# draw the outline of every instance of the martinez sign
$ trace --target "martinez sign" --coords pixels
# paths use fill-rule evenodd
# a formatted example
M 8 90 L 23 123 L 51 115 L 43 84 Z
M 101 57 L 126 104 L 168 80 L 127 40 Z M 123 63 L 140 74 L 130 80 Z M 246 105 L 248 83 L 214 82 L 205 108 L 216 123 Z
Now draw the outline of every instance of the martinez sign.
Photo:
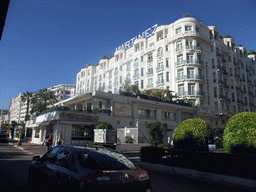
M 154 35 L 156 30 L 158 26 L 158 24 L 155 24 L 155 25 L 143 32 L 142 32 L 141 36 L 140 34 L 137 36 L 128 41 L 117 48 L 116 47 L 116 51 L 119 50 L 125 50 L 130 48 L 133 47 L 134 43 L 135 40 L 137 39 L 146 38 L 150 37 Z

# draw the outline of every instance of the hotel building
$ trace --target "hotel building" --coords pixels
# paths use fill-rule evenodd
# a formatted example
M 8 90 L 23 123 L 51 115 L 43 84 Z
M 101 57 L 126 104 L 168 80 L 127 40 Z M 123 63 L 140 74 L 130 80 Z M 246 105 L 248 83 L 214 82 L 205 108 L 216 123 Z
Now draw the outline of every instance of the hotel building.
M 256 64 L 256 54 L 248 55 L 245 47 L 240 45 L 236 45 L 233 37 L 229 36 L 222 37 L 219 33 L 217 26 L 207 26 L 199 20 L 191 17 L 184 17 L 169 25 L 155 25 L 144 32 L 128 41 L 115 50 L 114 57 L 107 59 L 101 59 L 98 64 L 94 65 L 88 64 L 77 74 L 76 91 L 76 95 L 84 94 L 95 91 L 101 91 L 116 94 L 118 94 L 125 80 L 138 86 L 141 91 L 154 88 L 171 90 L 179 98 L 195 99 L 193 105 L 197 108 L 199 116 L 206 120 L 213 126 L 224 126 L 229 118 L 234 114 L 245 111 L 255 111 L 255 99 L 254 99 L 256 84 L 255 68 Z

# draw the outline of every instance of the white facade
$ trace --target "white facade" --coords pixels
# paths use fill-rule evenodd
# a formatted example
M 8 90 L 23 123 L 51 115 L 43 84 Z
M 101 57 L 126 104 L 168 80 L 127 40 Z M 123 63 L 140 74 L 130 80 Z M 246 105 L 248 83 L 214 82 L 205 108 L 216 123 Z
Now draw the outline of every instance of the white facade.
M 17 98 L 13 98 L 11 99 L 10 108 L 10 116 L 9 123 L 10 125 L 12 121 L 14 121 L 18 123 L 25 122 L 25 117 L 27 110 L 27 102 L 21 102 L 21 97 L 22 93 L 19 93 L 19 95 Z M 58 101 L 62 101 L 71 97 L 73 93 L 74 96 L 75 85 L 65 84 L 61 84 L 50 88 L 48 88 L 48 90 L 53 91 L 55 96 Z M 30 105 L 29 113 L 32 108 L 32 105 Z
M 213 125 L 220 126 L 224 126 L 229 118 L 235 114 L 244 111 L 255 111 L 256 100 L 254 98 L 256 87 L 256 77 L 255 73 L 256 59 L 256 55 L 249 55 L 247 58 L 247 52 L 245 47 L 240 45 L 235 45 L 234 39 L 230 37 L 221 38 L 217 26 L 207 26 L 199 20 L 189 17 L 185 17 L 169 25 L 154 26 L 126 43 L 115 51 L 113 58 L 107 59 L 101 59 L 98 64 L 94 65 L 88 64 L 77 74 L 76 91 L 76 95 L 97 91 L 109 92 L 117 94 L 125 80 L 129 80 L 132 84 L 136 84 L 140 90 L 155 88 L 169 89 L 180 98 L 194 99 L 194 106 L 198 107 L 201 115 L 213 120 Z

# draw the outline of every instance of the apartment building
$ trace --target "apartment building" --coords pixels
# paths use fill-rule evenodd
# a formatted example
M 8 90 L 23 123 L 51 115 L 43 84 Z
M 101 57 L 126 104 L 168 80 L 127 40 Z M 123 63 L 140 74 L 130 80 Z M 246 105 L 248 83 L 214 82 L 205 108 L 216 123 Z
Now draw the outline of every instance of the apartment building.
M 9 122 L 10 124 L 13 120 L 14 121 L 18 123 L 25 122 L 25 117 L 27 110 L 27 102 L 21 102 L 21 97 L 22 93 L 19 93 L 19 96 L 16 98 L 12 98 L 11 101 L 9 109 L 10 109 L 10 115 Z M 58 85 L 48 88 L 51 91 L 53 91 L 55 96 L 58 101 L 62 101 L 71 97 L 73 93 L 74 96 L 75 89 L 75 85 L 65 84 L 61 84 L 59 85 Z M 31 105 L 29 111 L 33 108 L 32 107 Z
M 168 25 L 155 25 L 121 45 L 116 50 L 113 57 L 109 59 L 101 59 L 98 64 L 94 65 L 88 64 L 77 74 L 76 89 L 76 95 L 97 91 L 107 92 L 117 94 L 126 79 L 132 84 L 136 84 L 141 91 L 148 89 L 170 89 L 179 98 L 193 99 L 193 105 L 198 108 L 198 115 L 210 119 L 215 126 L 223 126 L 232 115 L 244 111 L 255 111 L 256 77 L 255 72 L 256 60 L 255 62 L 256 54 L 248 55 L 245 46 L 235 44 L 234 38 L 230 36 L 221 36 L 216 26 L 207 26 L 199 20 L 191 17 L 184 17 Z

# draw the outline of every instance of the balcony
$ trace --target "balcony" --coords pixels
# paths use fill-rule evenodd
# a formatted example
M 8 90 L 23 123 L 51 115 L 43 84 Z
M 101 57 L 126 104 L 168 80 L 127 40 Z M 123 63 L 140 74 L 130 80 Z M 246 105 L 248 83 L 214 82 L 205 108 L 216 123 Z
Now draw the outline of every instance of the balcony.
M 164 65 L 161 65 L 156 67 L 156 71 L 164 70 Z
M 188 91 L 188 95 L 195 95 L 196 92 L 194 91 Z
M 181 52 L 184 50 L 183 47 L 179 47 L 181 48 L 176 48 L 176 53 Z
M 180 92 L 178 92 L 178 96 L 185 96 L 186 94 L 186 92 L 184 91 Z
M 164 79 L 159 79 L 161 80 L 156 81 L 156 85 L 159 85 L 164 84 L 165 80 L 164 82 Z
M 147 74 L 148 76 L 153 75 L 153 71 L 151 72 L 147 72 Z
M 179 76 L 175 78 L 176 81 L 185 80 L 185 76 L 183 75 L 181 76 Z
M 118 82 L 115 82 L 113 83 L 114 87 L 118 86 Z
M 135 74 L 134 76 L 133 74 L 133 79 L 135 79 L 139 78 L 139 74 Z
M 201 52 L 202 51 L 202 47 L 201 46 L 197 46 L 193 45 L 195 46 L 186 46 L 186 50 L 189 51 L 200 51 Z
M 204 76 L 200 75 L 196 75 L 198 74 L 194 75 L 189 75 L 185 76 L 186 79 L 191 80 L 205 80 Z
M 145 87 L 150 88 L 154 87 L 153 83 L 152 83 L 150 84 L 149 84 Z

